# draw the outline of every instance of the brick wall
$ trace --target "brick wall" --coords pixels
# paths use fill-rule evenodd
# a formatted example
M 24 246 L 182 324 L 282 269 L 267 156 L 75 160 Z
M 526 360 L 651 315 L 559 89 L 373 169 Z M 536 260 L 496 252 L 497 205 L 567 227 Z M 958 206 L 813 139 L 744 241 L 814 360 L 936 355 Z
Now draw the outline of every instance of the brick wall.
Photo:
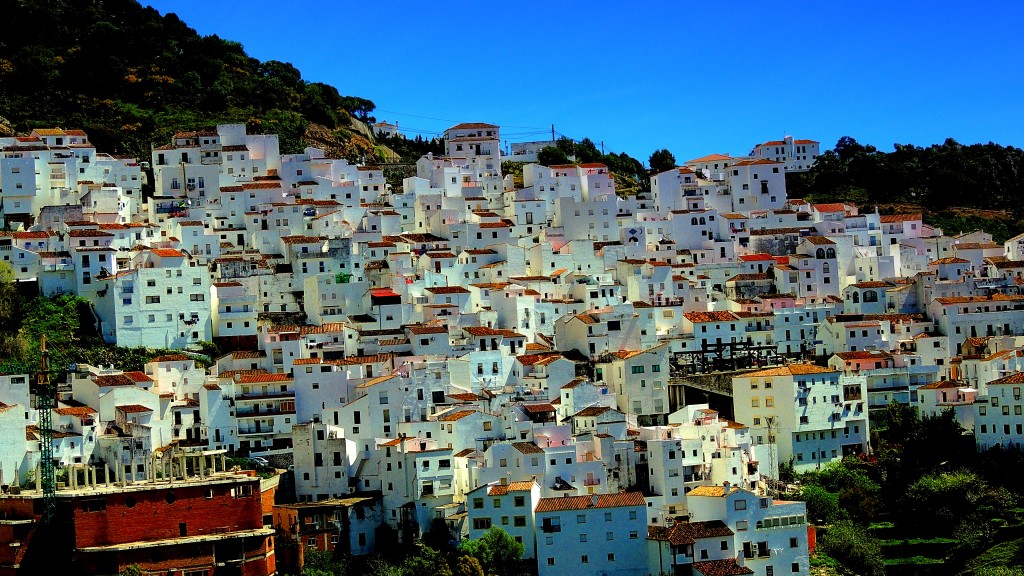
M 77 498 L 73 514 L 75 547 L 86 547 L 179 537 L 183 535 L 192 536 L 227 531 L 258 529 L 262 527 L 262 505 L 258 479 L 242 484 L 222 484 L 203 486 L 174 486 L 153 490 L 142 490 L 93 498 Z M 84 511 L 96 500 L 105 501 L 106 510 Z M 243 497 L 232 497 L 231 490 L 237 490 L 243 486 L 248 486 L 249 494 Z

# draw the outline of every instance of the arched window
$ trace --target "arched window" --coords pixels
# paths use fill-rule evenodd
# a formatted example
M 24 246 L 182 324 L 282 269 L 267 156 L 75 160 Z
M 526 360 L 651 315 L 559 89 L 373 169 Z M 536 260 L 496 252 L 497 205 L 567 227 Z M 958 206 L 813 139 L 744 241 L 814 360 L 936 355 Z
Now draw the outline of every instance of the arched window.
M 832 259 L 836 258 L 836 253 L 834 248 L 828 248 L 826 252 L 826 257 L 830 259 Z
M 877 292 L 873 290 L 869 290 L 864 292 L 863 299 L 865 303 L 872 302 L 878 302 L 878 297 Z
M 853 292 L 852 295 L 852 299 L 853 303 L 859 303 L 860 301 L 860 296 L 858 292 Z
M 694 218 L 691 218 L 691 224 L 693 225 L 697 225 L 698 223 L 698 221 L 696 217 L 692 217 Z
M 704 217 L 700 217 L 699 221 L 700 225 L 705 225 L 706 223 L 706 221 Z
M 816 251 L 816 258 L 819 259 L 824 259 L 825 257 L 825 250 L 819 247 Z
M 828 263 L 823 263 L 822 270 L 823 274 L 830 274 L 830 267 Z

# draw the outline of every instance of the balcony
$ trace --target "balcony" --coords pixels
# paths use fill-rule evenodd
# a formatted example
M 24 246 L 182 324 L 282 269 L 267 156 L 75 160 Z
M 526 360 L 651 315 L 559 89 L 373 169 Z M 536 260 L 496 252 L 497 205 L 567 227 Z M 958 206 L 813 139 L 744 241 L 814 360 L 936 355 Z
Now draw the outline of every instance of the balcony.
M 288 409 L 278 408 L 280 409 L 253 411 L 240 411 L 236 412 L 236 418 L 239 419 L 262 418 L 286 415 L 295 415 L 295 409 Z
M 276 432 L 273 426 L 250 426 L 248 427 L 238 427 L 238 433 L 240 436 L 245 435 L 271 435 L 276 433 Z
M 156 204 L 156 214 L 168 214 L 174 217 L 188 217 L 188 208 L 184 202 L 162 202 Z
M 235 397 L 236 402 L 242 402 L 266 400 L 279 399 L 293 399 L 295 395 L 293 391 L 275 392 L 253 392 L 240 394 Z

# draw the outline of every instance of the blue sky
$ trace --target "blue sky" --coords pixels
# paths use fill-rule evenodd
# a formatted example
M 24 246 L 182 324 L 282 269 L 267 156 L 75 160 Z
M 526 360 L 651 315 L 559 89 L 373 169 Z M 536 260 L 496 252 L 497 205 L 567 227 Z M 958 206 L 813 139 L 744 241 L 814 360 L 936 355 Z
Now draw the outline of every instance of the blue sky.
M 559 134 L 605 142 L 607 151 L 623 151 L 645 162 L 653 150 L 666 147 L 681 161 L 713 152 L 748 153 L 754 144 L 787 135 L 818 140 L 828 149 L 844 134 L 888 151 L 895 142 L 928 145 L 952 137 L 963 143 L 988 142 L 1024 146 L 1024 2 L 991 2 L 984 6 L 949 2 L 777 2 L 739 3 L 669 2 L 642 6 L 625 2 L 351 2 L 163 0 L 149 3 L 163 13 L 174 12 L 199 32 L 241 42 L 252 57 L 292 62 L 308 80 L 334 84 L 341 93 L 369 98 L 377 104 L 376 118 L 397 121 L 407 135 L 439 133 L 457 121 L 485 121 L 501 125 L 508 142 L 549 138 L 551 123 Z

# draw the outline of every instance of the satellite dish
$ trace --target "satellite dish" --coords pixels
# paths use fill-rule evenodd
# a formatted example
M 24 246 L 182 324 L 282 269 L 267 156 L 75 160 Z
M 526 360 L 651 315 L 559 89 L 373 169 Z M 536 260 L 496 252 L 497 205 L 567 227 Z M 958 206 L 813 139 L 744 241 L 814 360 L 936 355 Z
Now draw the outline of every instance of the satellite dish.
M 68 371 L 71 372 L 76 372 L 78 371 L 78 367 L 76 363 L 70 363 L 68 366 Z

